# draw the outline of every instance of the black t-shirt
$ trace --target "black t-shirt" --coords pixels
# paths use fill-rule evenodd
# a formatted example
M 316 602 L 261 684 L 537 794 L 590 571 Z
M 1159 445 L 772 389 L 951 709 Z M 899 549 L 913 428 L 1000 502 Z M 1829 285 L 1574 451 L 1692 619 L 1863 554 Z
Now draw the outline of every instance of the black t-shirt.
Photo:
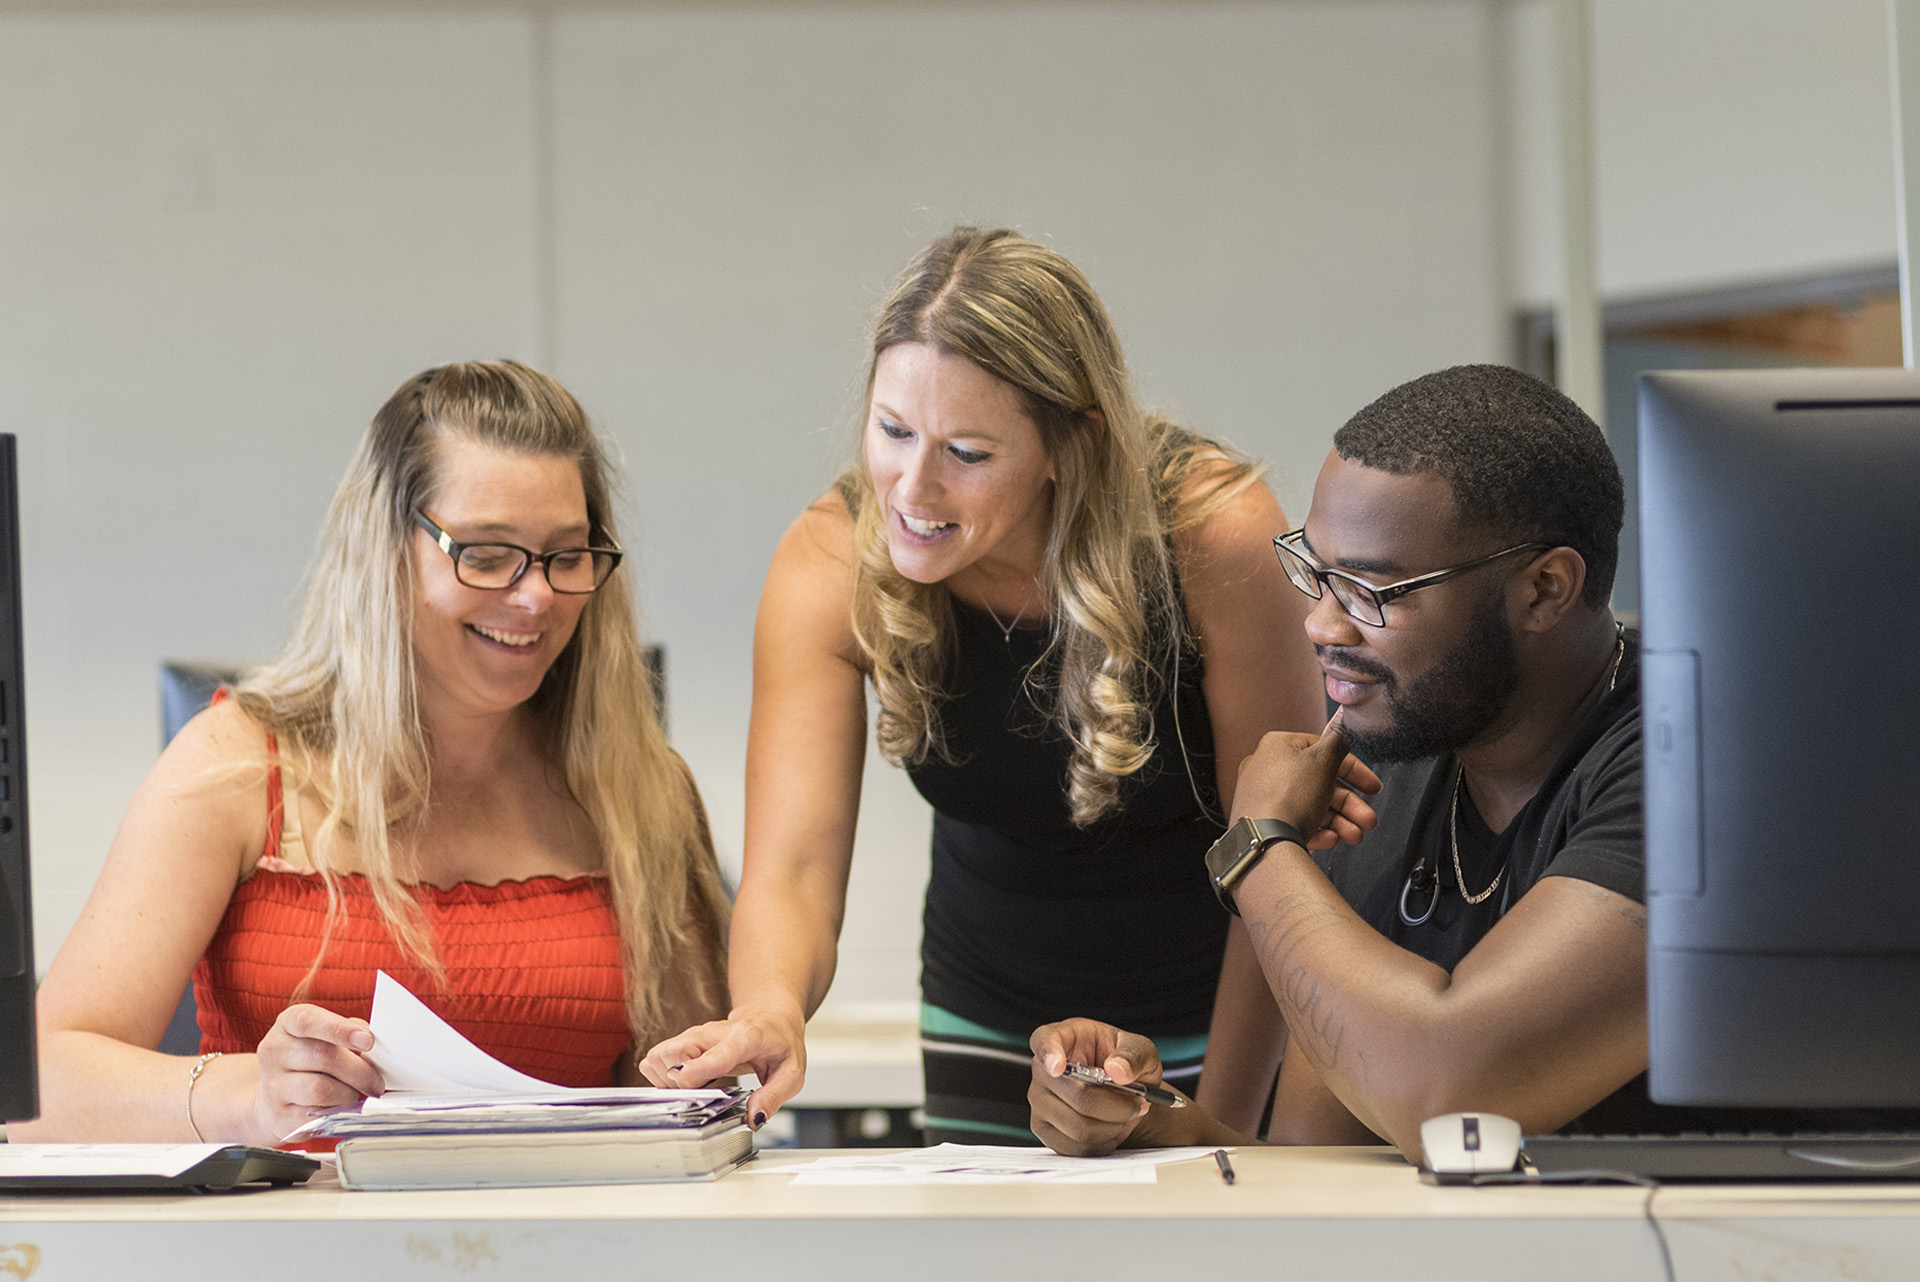
M 1372 800 L 1381 822 L 1360 847 L 1341 846 L 1319 857 L 1330 878 L 1355 910 L 1386 937 L 1451 971 L 1511 905 L 1546 876 L 1569 876 L 1594 883 L 1639 903 L 1644 897 L 1644 855 L 1637 647 L 1630 633 L 1614 683 L 1530 802 L 1500 834 L 1491 833 L 1459 779 L 1459 764 L 1451 754 L 1383 767 L 1383 791 Z M 1450 833 L 1457 795 L 1457 841 L 1468 892 L 1477 896 L 1498 876 L 1500 885 L 1478 905 L 1469 905 L 1457 890 Z M 1417 863 L 1432 877 L 1406 884 Z M 1403 890 L 1408 913 L 1401 916 Z
M 1384 936 L 1451 972 L 1505 912 L 1545 876 L 1568 876 L 1598 885 L 1636 903 L 1644 903 L 1643 767 L 1637 634 L 1628 630 L 1616 679 L 1533 798 L 1498 835 L 1488 828 L 1459 779 L 1459 764 L 1451 754 L 1386 767 L 1380 771 L 1384 789 L 1372 800 L 1381 822 L 1359 847 L 1342 846 L 1316 857 L 1349 905 Z M 1882 1110 L 1713 1109 L 1657 1105 L 1649 1099 L 1644 1072 L 1562 1129 L 1571 1133 L 1677 1133 L 1685 1131 L 1823 1131 L 1911 1129 L 1920 1124 L 1920 1113 Z M 1467 891 L 1477 896 L 1498 874 L 1502 884 L 1481 903 L 1469 906 L 1458 889 L 1449 830 L 1457 795 L 1457 846 Z

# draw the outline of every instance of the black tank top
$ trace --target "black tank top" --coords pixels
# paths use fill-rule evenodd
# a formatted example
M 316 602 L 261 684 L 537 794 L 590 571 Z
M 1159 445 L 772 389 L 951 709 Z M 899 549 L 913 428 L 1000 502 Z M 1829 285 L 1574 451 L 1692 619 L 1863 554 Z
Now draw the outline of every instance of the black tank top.
M 922 988 L 925 1001 L 988 1027 L 1023 1034 L 1039 1024 L 1081 1014 L 1150 1035 L 1183 1036 L 1207 1032 L 1228 922 L 1204 872 L 1204 853 L 1223 830 L 1215 779 L 1214 747 L 1197 653 L 1189 646 L 1163 678 L 1153 712 L 1156 747 L 1144 768 L 1120 782 L 1120 806 L 1086 829 L 1073 826 L 1066 799 L 1071 742 L 1043 710 L 1058 669 L 1054 657 L 1028 676 L 1047 647 L 1048 630 L 1017 628 L 1008 637 L 986 613 L 955 600 L 956 656 L 940 718 L 952 761 L 930 758 L 908 772 L 934 810 L 931 877 L 924 911 Z

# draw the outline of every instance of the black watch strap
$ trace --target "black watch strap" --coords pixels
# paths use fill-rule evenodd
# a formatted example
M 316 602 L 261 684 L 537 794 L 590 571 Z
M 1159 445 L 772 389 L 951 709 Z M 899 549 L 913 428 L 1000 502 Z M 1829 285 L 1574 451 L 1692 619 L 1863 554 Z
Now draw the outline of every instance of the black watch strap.
M 1247 817 L 1236 821 L 1208 852 L 1206 862 L 1215 892 L 1223 906 L 1236 917 L 1240 914 L 1233 895 L 1238 885 L 1273 845 L 1280 842 L 1291 842 L 1306 850 L 1307 838 L 1291 825 L 1279 820 Z

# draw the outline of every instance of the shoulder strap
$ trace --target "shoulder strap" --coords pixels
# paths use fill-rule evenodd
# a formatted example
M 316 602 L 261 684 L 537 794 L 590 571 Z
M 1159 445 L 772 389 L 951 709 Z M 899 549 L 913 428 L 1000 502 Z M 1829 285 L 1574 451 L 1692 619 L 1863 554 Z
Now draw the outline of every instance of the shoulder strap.
M 267 781 L 268 823 L 262 859 L 271 859 L 280 856 L 285 813 L 282 776 L 276 735 L 269 729 L 265 735 L 268 761 Z M 216 706 L 229 700 L 231 695 L 227 687 L 222 686 L 213 693 L 208 706 Z

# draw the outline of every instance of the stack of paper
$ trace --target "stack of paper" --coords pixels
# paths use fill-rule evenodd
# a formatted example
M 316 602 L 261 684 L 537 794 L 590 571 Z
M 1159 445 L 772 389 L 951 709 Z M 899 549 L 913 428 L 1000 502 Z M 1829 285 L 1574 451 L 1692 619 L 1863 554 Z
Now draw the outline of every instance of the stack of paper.
M 745 1091 L 670 1091 L 644 1087 L 562 1088 L 517 1072 L 481 1051 L 384 972 L 377 977 L 371 1024 L 376 1042 L 368 1057 L 383 1074 L 388 1092 L 353 1109 L 320 1117 L 287 1138 L 290 1143 L 336 1141 L 342 1183 L 353 1189 L 463 1188 L 713 1179 L 752 1155 L 752 1138 L 744 1123 Z
M 650 1088 L 612 1088 L 603 1090 L 557 1091 L 526 1095 L 504 1094 L 435 1097 L 392 1095 L 365 1101 L 357 1112 L 332 1114 L 313 1123 L 308 1133 L 343 1139 L 356 1136 L 437 1131 L 453 1127 L 478 1134 L 530 1130 L 553 1131 L 659 1129 L 698 1127 L 736 1112 L 747 1092 L 708 1090 L 669 1091 Z

